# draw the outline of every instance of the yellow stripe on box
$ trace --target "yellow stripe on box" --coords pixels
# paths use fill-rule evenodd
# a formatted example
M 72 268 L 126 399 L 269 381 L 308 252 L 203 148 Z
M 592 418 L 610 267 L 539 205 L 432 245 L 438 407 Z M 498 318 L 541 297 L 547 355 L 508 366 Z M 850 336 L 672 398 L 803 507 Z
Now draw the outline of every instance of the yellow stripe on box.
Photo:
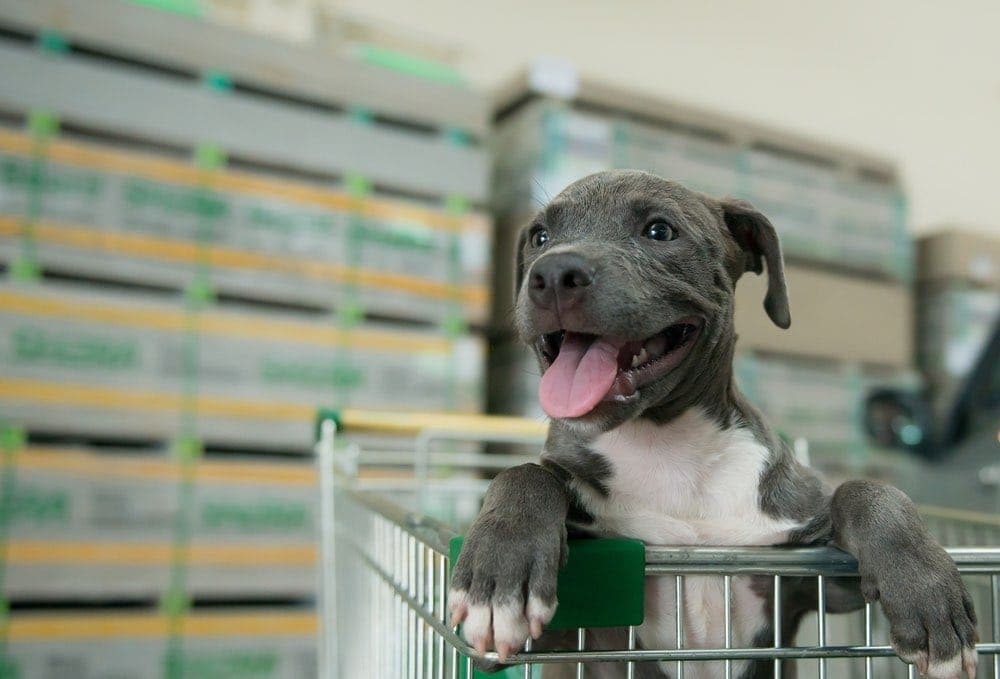
M 383 199 L 357 198 L 343 192 L 320 189 L 306 185 L 229 171 L 213 171 L 209 174 L 195 167 L 178 162 L 156 158 L 152 156 L 121 152 L 63 140 L 51 140 L 46 147 L 46 158 L 51 161 L 110 172 L 146 177 L 154 180 L 199 187 L 210 183 L 213 188 L 250 194 L 269 199 L 278 199 L 321 207 L 338 211 L 357 213 L 373 219 L 409 221 L 440 230 L 452 232 L 467 232 L 473 230 L 486 234 L 489 228 L 482 219 L 457 217 L 421 207 Z M 35 150 L 33 141 L 25 135 L 0 129 L 0 151 L 31 157 Z
M 273 321 L 246 315 L 207 312 L 197 316 L 198 332 L 231 337 L 240 337 L 260 341 L 284 342 L 389 352 L 448 354 L 452 348 L 452 343 L 443 338 L 403 332 L 395 333 L 352 329 L 347 331 L 331 326 L 282 320 Z M 0 312 L 36 317 L 45 317 L 87 322 L 105 325 L 145 328 L 169 332 L 186 332 L 192 319 L 184 312 L 129 305 L 114 306 L 104 303 L 94 303 L 51 295 L 25 293 L 8 289 L 0 291 Z
M 17 454 L 15 461 L 17 469 L 79 475 L 105 479 L 116 478 L 174 482 L 182 477 L 181 471 L 177 464 L 165 459 L 145 459 L 123 455 L 99 455 L 74 449 L 40 448 L 30 446 Z M 242 462 L 222 462 L 201 460 L 194 469 L 194 481 L 200 484 L 271 486 L 305 487 L 316 484 L 316 473 L 311 464 L 295 467 L 288 464 L 273 464 Z
M 177 412 L 188 403 L 183 395 L 158 392 L 138 391 L 74 384 L 43 382 L 32 380 L 0 378 L 0 399 L 49 405 L 124 411 L 156 411 Z M 306 423 L 311 422 L 315 413 L 315 408 L 307 405 L 253 401 L 244 401 L 205 396 L 197 396 L 194 406 L 201 417 L 211 417 Z
M 339 266 L 317 261 L 292 259 L 216 246 L 204 246 L 191 242 L 157 238 L 143 235 L 106 232 L 84 226 L 39 222 L 32 225 L 32 238 L 41 243 L 84 250 L 105 252 L 169 262 L 190 264 L 199 263 L 221 268 L 258 270 L 274 274 L 292 274 L 315 280 L 341 284 L 351 283 L 367 287 L 397 291 L 433 299 L 460 300 L 469 306 L 482 306 L 488 302 L 488 291 L 483 286 L 469 287 L 444 284 L 415 277 L 357 268 Z M 0 216 L 0 236 L 17 237 L 23 235 L 24 225 L 15 218 Z
M 128 614 L 13 614 L 9 620 L 6 637 L 11 642 L 145 638 L 164 638 L 173 632 L 172 622 L 167 616 L 144 613 Z M 318 630 L 318 622 L 315 614 L 286 612 L 246 614 L 196 612 L 183 616 L 179 622 L 180 634 L 186 637 L 245 637 L 314 636 Z
M 235 544 L 191 544 L 180 550 L 170 543 L 83 542 L 11 540 L 6 545 L 6 564 L 14 566 L 53 564 L 72 566 L 90 565 L 95 566 L 133 566 L 138 567 L 168 565 L 177 557 L 184 563 L 191 566 L 217 566 L 250 568 L 278 566 L 310 567 L 316 563 L 316 549 L 313 545 Z

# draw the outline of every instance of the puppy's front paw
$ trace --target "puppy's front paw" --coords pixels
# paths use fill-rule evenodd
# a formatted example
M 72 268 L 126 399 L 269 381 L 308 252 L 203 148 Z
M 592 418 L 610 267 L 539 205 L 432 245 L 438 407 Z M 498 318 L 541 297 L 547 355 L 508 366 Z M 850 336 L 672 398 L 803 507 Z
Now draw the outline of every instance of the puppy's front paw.
M 556 583 L 558 570 L 565 560 L 566 544 L 565 526 L 547 527 L 516 525 L 506 518 L 493 513 L 480 516 L 466 537 L 461 554 L 454 569 L 449 596 L 449 608 L 452 626 L 461 624 L 466 640 L 481 653 L 496 649 L 501 662 L 523 648 L 529 636 L 536 639 L 541 635 L 543 626 L 551 620 L 556 608 Z
M 912 554 L 902 555 L 901 566 L 884 569 L 878 576 L 866 575 L 862 577 L 862 589 L 867 600 L 880 599 L 890 624 L 891 644 L 901 659 L 916 666 L 920 674 L 931 679 L 959 679 L 963 671 L 971 679 L 976 676 L 977 660 L 975 645 L 978 640 L 976 616 L 970 596 L 954 564 L 938 546 L 939 553 L 918 557 Z

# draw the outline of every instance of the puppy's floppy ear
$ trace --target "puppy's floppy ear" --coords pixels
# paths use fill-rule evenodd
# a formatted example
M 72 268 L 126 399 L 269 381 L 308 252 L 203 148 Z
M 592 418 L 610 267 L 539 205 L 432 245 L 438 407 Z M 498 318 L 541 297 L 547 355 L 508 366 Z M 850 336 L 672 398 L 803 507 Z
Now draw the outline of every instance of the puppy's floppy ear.
M 743 257 L 743 271 L 752 271 L 758 274 L 762 273 L 766 264 L 768 280 L 764 306 L 768 315 L 775 324 L 784 329 L 790 327 L 790 314 L 780 246 L 776 231 L 769 220 L 746 201 L 730 198 L 720 201 L 726 226 L 741 249 Z
M 514 292 L 514 299 L 516 300 L 520 290 L 524 275 L 524 256 L 523 252 L 526 244 L 531 225 L 529 224 L 521 228 L 516 244 L 515 259 Z

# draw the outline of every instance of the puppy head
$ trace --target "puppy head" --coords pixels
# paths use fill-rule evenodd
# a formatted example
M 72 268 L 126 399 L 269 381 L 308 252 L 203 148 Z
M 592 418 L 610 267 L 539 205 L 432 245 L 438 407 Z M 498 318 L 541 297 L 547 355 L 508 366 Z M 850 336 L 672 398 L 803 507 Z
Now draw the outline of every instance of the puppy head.
M 775 231 L 768 219 L 742 200 L 715 200 L 648 173 L 633 171 L 615 171 L 593 174 L 569 186 L 536 215 L 520 234 L 517 253 L 515 321 L 519 337 L 534 349 L 543 371 L 539 395 L 544 410 L 553 418 L 607 430 L 682 393 L 703 393 L 711 362 L 730 361 L 733 342 L 732 313 L 735 282 L 744 271 L 763 272 L 765 263 L 769 278 L 764 307 L 775 324 L 786 329 L 790 322 L 780 249 Z

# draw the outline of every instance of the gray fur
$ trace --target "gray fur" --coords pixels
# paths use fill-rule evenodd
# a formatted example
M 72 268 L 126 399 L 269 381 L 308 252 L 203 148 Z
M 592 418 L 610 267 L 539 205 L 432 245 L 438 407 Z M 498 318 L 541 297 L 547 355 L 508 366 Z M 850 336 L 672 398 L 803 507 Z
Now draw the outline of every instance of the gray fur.
M 588 443 L 597 436 L 637 417 L 665 424 L 694 406 L 704 410 L 721 428 L 748 428 L 771 455 L 759 482 L 759 507 L 765 514 L 806 524 L 789 537 L 792 544 L 836 544 L 858 558 L 862 577 L 828 582 L 830 611 L 857 609 L 865 601 L 881 600 L 899 649 L 909 653 L 928 648 L 931 661 L 945 659 L 975 642 L 975 617 L 969 597 L 953 563 L 926 530 L 909 499 L 895 488 L 864 482 L 848 482 L 833 493 L 815 472 L 798 464 L 789 450 L 735 386 L 732 367 L 736 338 L 732 323 L 735 284 L 746 270 L 769 275 L 764 309 L 775 324 L 787 329 L 790 319 L 780 248 L 773 224 L 747 203 L 731 199 L 719 201 L 643 172 L 619 171 L 594 174 L 571 185 L 544 208 L 520 235 L 516 265 L 516 328 L 521 339 L 535 350 L 544 369 L 546 362 L 538 344 L 541 335 L 561 329 L 642 341 L 687 316 L 697 315 L 703 323 L 684 361 L 657 381 L 641 388 L 637 397 L 627 402 L 602 402 L 593 412 L 573 421 L 553 421 L 540 466 L 529 465 L 508 470 L 495 479 L 455 569 L 455 586 L 482 604 L 526 591 L 554 597 L 557 564 L 565 557 L 566 522 L 585 527 L 589 521 L 571 487 L 584 483 L 604 494 L 613 469 Z M 585 263 L 593 278 L 568 307 L 541 301 L 526 283 L 539 263 L 567 254 Z M 783 598 L 785 639 L 792 639 L 800 617 L 816 606 L 815 584 L 798 587 L 787 578 Z M 679 237 L 668 242 L 642 238 L 642 230 L 653 216 L 678 228 Z M 550 240 L 536 248 L 529 234 L 544 227 Z M 769 663 L 755 663 L 746 675 L 765 676 Z M 768 620 L 762 620 L 758 641 L 770 645 Z M 768 596 L 769 579 L 762 579 L 761 595 Z

